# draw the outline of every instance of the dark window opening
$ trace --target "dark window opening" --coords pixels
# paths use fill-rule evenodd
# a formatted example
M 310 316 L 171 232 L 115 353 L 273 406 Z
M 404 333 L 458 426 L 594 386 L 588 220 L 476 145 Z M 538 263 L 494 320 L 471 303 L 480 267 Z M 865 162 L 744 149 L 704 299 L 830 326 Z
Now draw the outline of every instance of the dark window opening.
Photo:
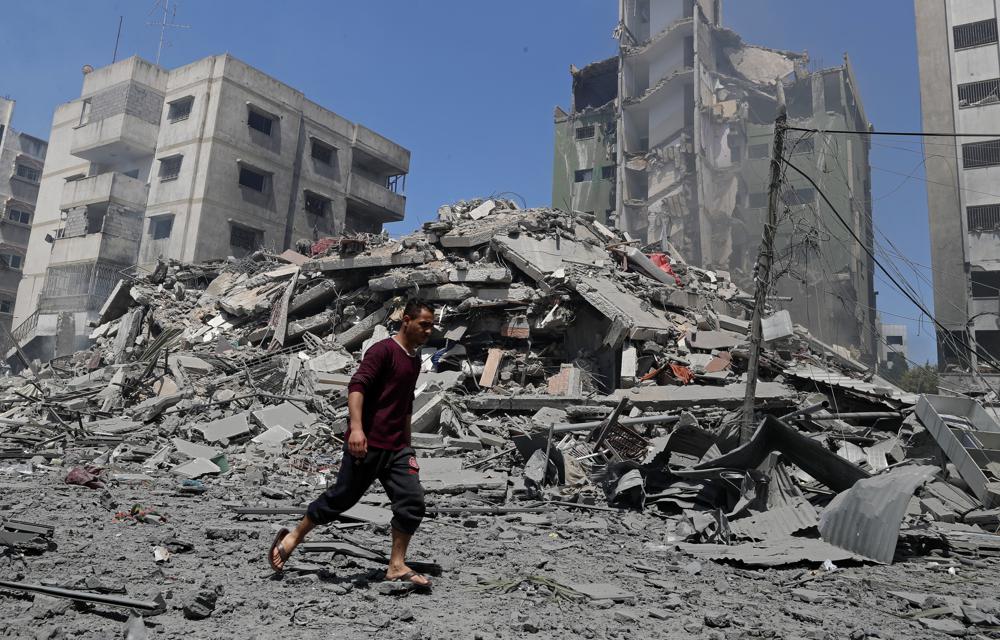
M 233 224 L 230 229 L 230 244 L 232 247 L 244 249 L 251 251 L 256 250 L 259 244 L 259 231 Z
M 802 188 L 800 189 L 795 189 L 786 194 L 785 203 L 791 206 L 809 204 L 814 203 L 816 197 L 814 188 Z
M 576 183 L 587 182 L 592 181 L 593 177 L 593 169 L 586 169 L 576 170 L 574 174 L 574 180 Z
M 971 271 L 972 298 L 996 298 L 1000 297 L 1000 271 Z
M 258 112 L 253 109 L 249 109 L 247 123 L 249 127 L 267 135 L 271 135 L 272 125 L 272 118 Z
M 1000 139 L 996 139 L 983 142 L 969 143 L 962 145 L 963 167 L 967 169 L 1000 165 Z
M 581 140 L 593 138 L 595 135 L 595 126 L 591 125 L 576 128 L 575 132 L 575 136 L 577 140 Z
M 610 180 L 615 178 L 616 174 L 616 165 L 610 165 L 602 167 L 601 172 L 601 178 L 605 180 Z
M 194 99 L 192 95 L 169 103 L 168 108 L 168 121 L 175 122 L 186 120 L 190 115 Z
M 388 176 L 386 179 L 386 187 L 391 193 L 401 194 L 405 192 L 406 178 L 406 174 L 398 174 L 396 175 Z
M 160 159 L 160 165 L 158 175 L 161 182 L 177 179 L 179 175 L 183 157 L 179 155 Z
M 262 173 L 252 170 L 246 167 L 240 167 L 239 182 L 240 185 L 262 193 L 265 191 L 266 175 Z
M 1000 231 L 1000 204 L 992 204 L 990 205 L 977 205 L 967 207 L 968 230 L 972 231 L 988 231 L 992 232 L 996 231 Z
M 692 68 L 694 65 L 694 58 L 695 54 L 694 49 L 694 39 L 692 35 L 684 38 L 684 68 Z
M 996 18 L 979 21 L 960 25 L 953 26 L 954 48 L 957 50 L 981 46 L 998 42 L 998 35 Z
M 311 157 L 316 160 L 325 164 L 330 165 L 333 163 L 334 148 L 316 140 L 313 140 L 311 146 Z
M 16 175 L 26 180 L 33 182 L 40 182 L 41 170 L 27 165 L 17 164 L 16 167 Z
M 886 337 L 886 345 L 896 345 L 901 346 L 903 343 L 903 337 L 899 335 L 891 335 Z
M 169 238 L 172 230 L 173 216 L 161 216 L 150 220 L 149 232 L 153 240 L 160 240 Z
M 959 107 L 964 108 L 980 106 L 1000 102 L 1000 78 L 993 79 L 961 84 L 957 88 Z
M 31 213 L 24 211 L 15 209 L 11 209 L 8 213 L 8 218 L 12 221 L 22 224 L 28 225 L 31 221 Z
M 13 309 L 13 302 L 8 299 L 0 299 L 0 313 L 8 314 L 12 313 Z
M 306 191 L 305 194 L 305 209 L 308 213 L 319 216 L 325 216 L 328 212 L 328 208 L 331 201 L 328 199 L 313 193 Z
M 834 112 L 844 114 L 844 105 L 841 82 L 841 75 L 839 71 L 835 71 L 823 75 L 824 93 L 824 107 L 826 111 Z
M 13 254 L 0 254 L 0 260 L 8 267 L 15 270 L 20 270 L 22 265 L 23 259 L 21 256 Z

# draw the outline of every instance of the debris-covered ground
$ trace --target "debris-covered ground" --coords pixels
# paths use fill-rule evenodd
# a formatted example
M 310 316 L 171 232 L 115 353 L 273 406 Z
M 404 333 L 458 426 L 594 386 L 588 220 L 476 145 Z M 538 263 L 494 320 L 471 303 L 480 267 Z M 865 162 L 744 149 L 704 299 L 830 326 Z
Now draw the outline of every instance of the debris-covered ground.
M 633 637 L 922 638 L 948 635 L 1000 636 L 996 583 L 1000 430 L 991 409 L 972 399 L 907 394 L 874 375 L 844 348 L 818 342 L 781 312 L 766 317 L 754 429 L 741 432 L 750 298 L 725 275 L 685 265 L 670 247 L 644 247 L 588 218 L 545 209 L 521 210 L 506 200 L 482 200 L 442 207 L 437 221 L 402 239 L 374 236 L 327 239 L 283 253 L 201 265 L 166 264 L 141 279 L 122 282 L 101 310 L 91 349 L 3 378 L 0 407 L 0 630 L 7 637 L 328 637 L 342 632 L 369 637 Z M 265 557 L 271 538 L 334 478 L 340 462 L 348 380 L 367 346 L 390 335 L 407 297 L 421 297 L 437 306 L 438 330 L 425 349 L 412 423 L 430 512 L 412 546 L 415 567 L 436 576 L 431 596 L 380 583 L 391 515 L 380 489 L 298 549 L 283 576 L 272 575 Z

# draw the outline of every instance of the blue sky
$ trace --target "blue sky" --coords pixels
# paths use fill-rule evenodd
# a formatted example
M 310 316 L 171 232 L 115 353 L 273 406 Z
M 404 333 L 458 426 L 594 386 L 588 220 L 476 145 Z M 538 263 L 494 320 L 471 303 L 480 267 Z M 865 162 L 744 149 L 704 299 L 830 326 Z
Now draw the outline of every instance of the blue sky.
M 613 55 L 617 0 L 510 0 L 496 3 L 465 0 L 350 2 L 345 0 L 269 2 L 254 0 L 187 0 L 179 4 L 176 21 L 192 28 L 170 30 L 160 63 L 171 68 L 211 54 L 228 52 L 302 91 L 312 99 L 403 144 L 414 153 L 407 183 L 407 220 L 390 229 L 400 234 L 433 217 L 439 204 L 499 192 L 514 192 L 529 205 L 548 206 L 551 192 L 553 107 L 570 103 L 569 68 Z M 869 119 L 881 130 L 920 130 L 920 115 L 912 0 L 817 2 L 813 0 L 729 0 L 724 2 L 723 21 L 751 43 L 809 53 L 816 66 L 837 66 L 849 52 Z M 0 94 L 17 99 L 14 127 L 46 138 L 54 106 L 79 96 L 82 65 L 102 66 L 111 62 L 119 16 L 125 16 L 118 59 L 135 54 L 154 60 L 160 31 L 146 24 L 159 19 L 151 0 L 6 2 L 0 35 L 8 54 L 0 57 Z M 915 264 L 905 272 L 931 308 L 930 273 L 930 265 L 925 194 L 919 145 L 910 140 L 881 138 L 872 155 L 876 226 L 887 233 L 898 251 Z M 887 320 L 909 325 L 912 360 L 934 360 L 933 331 L 912 305 L 878 279 L 879 305 Z

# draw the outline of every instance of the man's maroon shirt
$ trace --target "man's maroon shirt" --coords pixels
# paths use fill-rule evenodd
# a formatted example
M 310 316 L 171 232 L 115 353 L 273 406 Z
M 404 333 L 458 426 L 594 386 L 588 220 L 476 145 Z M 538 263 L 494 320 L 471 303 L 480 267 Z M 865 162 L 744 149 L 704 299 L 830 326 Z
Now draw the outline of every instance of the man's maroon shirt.
M 411 446 L 406 432 L 407 420 L 412 412 L 415 386 L 421 368 L 418 355 L 410 356 L 400 344 L 390 337 L 371 346 L 366 353 L 358 369 L 348 385 L 348 392 L 361 392 L 364 396 L 362 412 L 362 425 L 369 447 L 395 451 Z

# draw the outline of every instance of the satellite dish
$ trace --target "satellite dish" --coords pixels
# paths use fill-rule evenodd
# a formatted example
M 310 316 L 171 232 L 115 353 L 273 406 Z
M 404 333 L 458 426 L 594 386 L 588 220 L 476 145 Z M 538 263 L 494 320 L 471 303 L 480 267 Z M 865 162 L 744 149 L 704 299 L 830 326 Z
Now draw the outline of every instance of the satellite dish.
M 83 65 L 83 66 L 81 70 L 84 76 L 85 75 L 86 75 L 92 72 L 93 72 L 94 68 L 90 65 L 88 64 Z

